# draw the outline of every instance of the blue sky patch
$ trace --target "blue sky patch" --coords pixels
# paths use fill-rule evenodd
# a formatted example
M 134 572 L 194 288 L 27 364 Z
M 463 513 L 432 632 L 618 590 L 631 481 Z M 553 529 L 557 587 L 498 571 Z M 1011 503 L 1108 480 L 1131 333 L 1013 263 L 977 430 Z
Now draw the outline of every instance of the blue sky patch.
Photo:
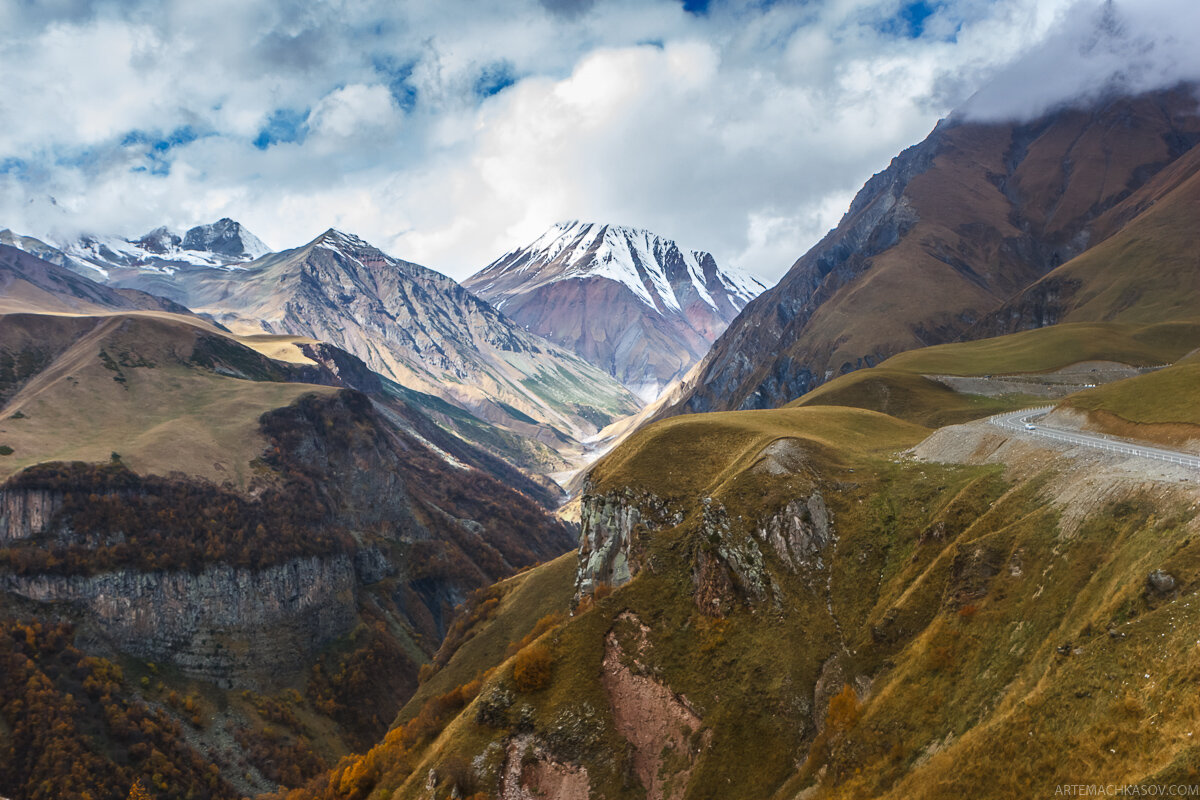
M 126 133 L 119 143 L 122 148 L 137 147 L 146 147 L 145 164 L 134 167 L 130 171 L 147 172 L 154 175 L 164 175 L 169 174 L 173 158 L 169 155 L 172 150 L 195 141 L 203 136 L 191 126 L 187 125 L 176 128 L 169 132 L 134 129 Z
M 884 21 L 880 28 L 881 32 L 893 35 L 915 39 L 919 38 L 924 34 L 926 20 L 941 8 L 941 3 L 928 0 L 916 0 L 916 2 L 908 2 L 903 5 L 895 16 Z
M 417 64 L 417 60 L 401 60 L 389 55 L 381 55 L 373 58 L 371 63 L 373 68 L 383 79 L 398 106 L 406 112 L 410 112 L 416 105 L 418 98 L 417 88 L 409 81 Z
M 121 146 L 126 147 L 137 145 L 149 145 L 151 150 L 160 153 L 164 153 L 176 147 L 190 143 L 198 139 L 200 135 L 190 126 L 183 126 L 165 134 L 159 131 L 132 130 L 125 135 L 121 142 Z
M 273 112 L 253 142 L 254 146 L 260 150 L 265 150 L 275 144 L 296 142 L 301 144 L 307 136 L 308 130 L 306 122 L 309 112 L 308 108 L 302 110 L 281 108 Z
M 12 157 L 0 159 L 0 175 L 12 175 L 19 179 L 25 176 L 29 170 L 29 164 L 25 160 Z
M 477 96 L 484 98 L 492 96 L 515 84 L 516 78 L 511 64 L 507 62 L 497 62 L 484 67 L 474 84 L 474 91 Z

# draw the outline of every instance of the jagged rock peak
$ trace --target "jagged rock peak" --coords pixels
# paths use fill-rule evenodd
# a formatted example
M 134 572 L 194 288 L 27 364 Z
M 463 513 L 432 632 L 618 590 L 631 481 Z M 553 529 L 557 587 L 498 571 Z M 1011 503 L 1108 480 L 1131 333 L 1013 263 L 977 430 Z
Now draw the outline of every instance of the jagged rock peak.
M 313 246 L 325 246 L 334 249 L 378 249 L 360 237 L 333 228 L 329 228 L 312 242 Z
M 234 258 L 254 259 L 272 252 L 263 242 L 237 222 L 227 217 L 211 224 L 196 226 L 188 230 L 182 239 L 182 249 L 186 250 L 210 252 Z M 167 230 L 160 227 L 147 236 Z

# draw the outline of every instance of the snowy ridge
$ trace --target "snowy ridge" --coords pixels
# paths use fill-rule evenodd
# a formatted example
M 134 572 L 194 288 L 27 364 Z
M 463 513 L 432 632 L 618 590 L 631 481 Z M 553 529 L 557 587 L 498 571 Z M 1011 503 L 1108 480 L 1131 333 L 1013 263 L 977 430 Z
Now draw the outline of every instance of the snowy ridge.
M 330 228 L 314 241 L 314 245 L 341 252 L 346 249 L 354 250 L 377 249 L 356 235 Z
M 759 281 L 739 270 L 717 268 L 710 254 L 700 251 L 681 250 L 674 241 L 662 238 L 647 230 L 573 220 L 557 224 L 528 246 L 511 251 L 470 280 L 485 296 L 503 278 L 511 279 L 520 276 L 521 288 L 525 292 L 557 282 L 594 277 L 612 280 L 626 286 L 641 302 L 660 313 L 681 313 L 686 300 L 680 296 L 690 287 L 701 301 L 715 310 L 721 307 L 711 290 L 719 287 L 739 309 L 765 289 Z M 713 276 L 706 276 L 704 265 L 706 261 L 712 265 Z M 680 281 L 681 266 L 688 279 L 684 285 Z M 718 286 L 712 286 L 712 278 L 716 279 Z
M 134 240 L 115 236 L 84 235 L 61 248 L 68 256 L 107 276 L 113 268 L 131 268 L 141 271 L 171 275 L 181 267 L 211 267 L 234 269 L 272 252 L 267 245 L 235 221 L 227 218 L 208 225 L 196 226 L 181 234 L 161 226 Z
M 729 294 L 741 300 L 739 305 L 743 306 L 767 289 L 766 285 L 752 275 L 736 267 L 724 267 L 717 271 L 717 276 Z M 694 253 L 697 257 L 708 254 Z

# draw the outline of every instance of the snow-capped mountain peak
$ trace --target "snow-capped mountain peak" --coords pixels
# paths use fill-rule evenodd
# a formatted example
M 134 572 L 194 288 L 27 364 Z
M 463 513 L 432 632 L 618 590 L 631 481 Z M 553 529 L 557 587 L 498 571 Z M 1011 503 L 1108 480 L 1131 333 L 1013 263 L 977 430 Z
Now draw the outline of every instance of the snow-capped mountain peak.
M 720 304 L 713 293 L 728 294 L 738 310 L 765 288 L 755 279 L 739 270 L 718 269 L 711 255 L 702 251 L 682 250 L 674 241 L 660 237 L 644 229 L 571 220 L 557 223 L 530 245 L 512 251 L 470 279 L 467 285 L 483 295 L 518 276 L 523 290 L 571 279 L 602 278 L 614 281 L 628 288 L 641 302 L 661 313 L 681 312 L 693 292 L 700 301 L 716 310 Z
M 229 218 L 223 218 L 214 223 L 193 227 L 186 232 L 182 239 L 181 248 L 186 251 L 214 253 L 235 260 L 252 260 L 272 252 L 268 246 L 239 223 Z
M 214 223 L 192 227 L 182 234 L 162 225 L 136 239 L 86 234 L 60 248 L 76 262 L 84 264 L 107 277 L 114 270 L 130 269 L 170 274 L 180 268 L 195 267 L 234 268 L 273 252 L 268 246 L 239 223 L 229 218 L 223 218 Z
M 766 288 L 754 278 L 738 270 L 719 267 L 711 253 L 682 249 L 674 242 L 644 229 L 572 220 L 556 224 L 528 246 L 513 250 L 464 282 L 465 286 L 531 330 L 571 349 L 621 380 L 644 400 L 652 400 L 663 387 L 688 369 L 746 304 Z
M 320 246 L 340 251 L 349 250 L 376 249 L 361 237 L 331 228 L 322 233 L 313 243 L 314 246 Z

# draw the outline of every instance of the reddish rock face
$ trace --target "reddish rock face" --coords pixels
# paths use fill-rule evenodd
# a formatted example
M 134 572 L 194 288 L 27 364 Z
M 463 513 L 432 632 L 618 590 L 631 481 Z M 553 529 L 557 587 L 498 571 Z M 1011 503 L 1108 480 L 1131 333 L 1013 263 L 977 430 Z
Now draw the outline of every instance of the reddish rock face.
M 683 251 L 674 243 L 642 230 L 569 221 L 555 226 L 536 242 L 507 254 L 463 283 L 465 287 L 492 303 L 525 328 L 571 350 L 612 375 L 647 402 L 654 400 L 664 387 L 691 368 L 750 299 L 764 289 L 757 280 L 738 271 L 720 268 L 709 253 Z

